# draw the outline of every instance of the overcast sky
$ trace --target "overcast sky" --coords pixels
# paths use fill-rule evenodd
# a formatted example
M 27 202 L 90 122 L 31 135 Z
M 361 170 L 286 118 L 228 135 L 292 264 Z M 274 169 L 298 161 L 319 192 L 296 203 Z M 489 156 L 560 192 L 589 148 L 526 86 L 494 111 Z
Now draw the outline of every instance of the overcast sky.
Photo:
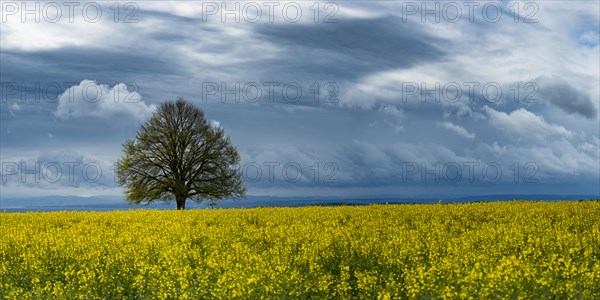
M 422 195 L 464 196 L 486 194 L 600 194 L 599 125 L 600 78 L 599 43 L 600 9 L 598 1 L 458 2 L 361 1 L 231 2 L 167 1 L 99 2 L 27 2 L 24 8 L 20 2 L 2 1 L 0 30 L 1 124 L 2 197 L 53 195 L 121 195 L 123 190 L 115 184 L 111 166 L 122 153 L 121 147 L 162 102 L 182 96 L 205 111 L 207 119 L 223 128 L 241 154 L 248 195 L 410 197 Z

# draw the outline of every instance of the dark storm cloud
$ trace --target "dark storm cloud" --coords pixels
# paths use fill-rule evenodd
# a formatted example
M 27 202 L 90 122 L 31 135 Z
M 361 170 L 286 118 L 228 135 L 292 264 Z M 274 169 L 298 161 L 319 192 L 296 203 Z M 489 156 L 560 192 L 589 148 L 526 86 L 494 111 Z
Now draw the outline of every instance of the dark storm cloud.
M 387 17 L 376 19 L 344 19 L 337 23 L 303 24 L 282 24 L 257 27 L 257 32 L 263 35 L 270 42 L 285 47 L 288 55 L 274 60 L 273 63 L 295 74 L 318 74 L 323 77 L 328 76 L 339 79 L 353 79 L 377 71 L 383 71 L 391 69 L 406 68 L 422 63 L 440 60 L 446 54 L 441 50 L 448 41 L 430 36 L 415 26 L 401 22 L 398 18 Z
M 597 112 L 589 96 L 583 92 L 579 91 L 563 78 L 554 76 L 550 78 L 544 77 L 540 79 L 540 96 L 561 109 L 568 113 L 582 116 L 588 119 L 592 119 L 597 116 Z
M 78 119 L 63 121 L 53 116 L 51 110 L 39 109 L 32 104 L 21 104 L 22 110 L 15 116 L 10 115 L 6 105 L 2 105 L 0 116 L 2 118 L 0 136 L 2 143 L 2 147 L 25 150 L 40 150 L 84 147 L 99 147 L 98 149 L 120 148 L 120 141 L 131 136 L 135 132 L 136 126 L 126 126 L 118 120 L 107 121 L 93 118 Z
M 173 54 L 165 50 L 161 56 L 140 49 L 131 49 L 132 51 L 78 47 L 69 47 L 55 50 L 28 52 L 6 52 L 2 54 L 2 65 L 1 69 L 3 80 L 22 81 L 32 81 L 72 80 L 79 83 L 83 78 L 92 78 L 99 81 L 119 79 L 128 74 L 151 74 L 165 76 L 181 73 L 172 58 Z

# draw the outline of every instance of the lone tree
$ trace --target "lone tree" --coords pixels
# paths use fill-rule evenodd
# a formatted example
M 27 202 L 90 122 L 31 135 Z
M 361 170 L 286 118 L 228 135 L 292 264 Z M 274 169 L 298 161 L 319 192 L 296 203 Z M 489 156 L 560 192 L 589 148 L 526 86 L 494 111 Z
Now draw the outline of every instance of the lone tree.
M 178 210 L 185 209 L 186 200 L 191 199 L 197 202 L 204 200 L 214 200 L 243 197 L 245 193 L 241 174 L 237 165 L 241 159 L 236 149 L 225 135 L 222 128 L 209 124 L 204 117 L 204 112 L 180 97 L 174 102 L 170 101 L 163 103 L 147 122 L 142 125 L 134 139 L 126 141 L 123 145 L 124 154 L 117 164 L 117 178 L 120 185 L 126 187 L 126 201 L 137 204 L 148 204 L 156 200 L 169 201 L 176 200 Z

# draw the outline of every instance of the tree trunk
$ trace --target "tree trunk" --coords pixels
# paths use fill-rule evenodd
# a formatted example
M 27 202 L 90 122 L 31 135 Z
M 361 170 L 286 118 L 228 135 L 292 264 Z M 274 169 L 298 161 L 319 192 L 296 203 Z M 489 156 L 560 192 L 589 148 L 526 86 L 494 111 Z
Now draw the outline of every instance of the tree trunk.
M 186 197 L 177 195 L 179 196 L 176 196 L 177 210 L 185 210 Z

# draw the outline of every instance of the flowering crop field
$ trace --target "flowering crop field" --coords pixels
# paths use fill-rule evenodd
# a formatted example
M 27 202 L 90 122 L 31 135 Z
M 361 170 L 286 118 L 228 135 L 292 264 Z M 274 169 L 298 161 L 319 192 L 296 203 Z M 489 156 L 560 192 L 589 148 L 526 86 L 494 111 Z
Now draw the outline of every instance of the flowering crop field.
M 420 205 L 393 205 L 169 211 L 61 212 L 39 213 L 0 213 L 0 298 L 161 299 L 229 298 L 545 298 L 575 298 L 600 299 L 600 201 L 568 202 L 514 202 Z

